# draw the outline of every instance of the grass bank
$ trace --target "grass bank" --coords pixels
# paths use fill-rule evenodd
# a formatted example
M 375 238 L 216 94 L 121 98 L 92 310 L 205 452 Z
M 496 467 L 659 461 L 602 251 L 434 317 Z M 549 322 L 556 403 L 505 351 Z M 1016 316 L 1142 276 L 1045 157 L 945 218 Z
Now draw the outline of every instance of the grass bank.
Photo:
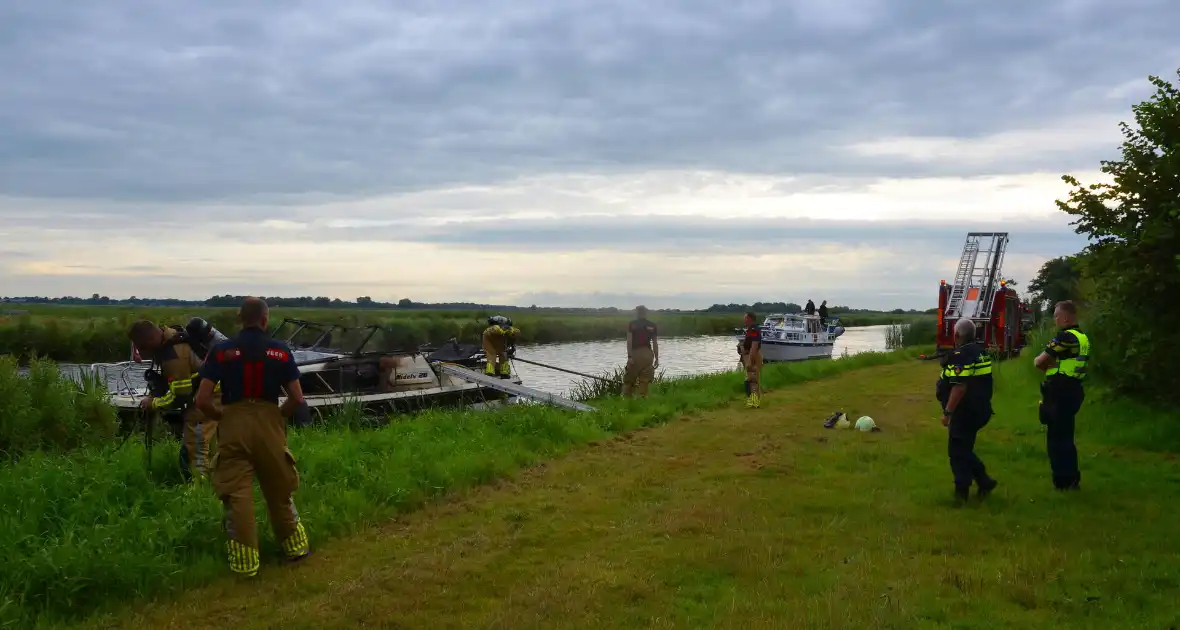
M 361 625 L 443 628 L 505 627 L 518 628 L 989 628 L 1171 628 L 1180 624 L 1174 596 L 1180 584 L 1180 545 L 1173 536 L 1180 508 L 1173 498 L 1180 471 L 1173 454 L 1180 442 L 1173 412 L 1162 412 L 1106 397 L 1096 382 L 1079 420 L 1078 446 L 1083 470 L 1083 491 L 1064 494 L 1053 491 L 1036 410 L 1038 377 L 1031 354 L 997 364 L 996 415 L 979 438 L 977 450 L 1001 485 L 987 503 L 951 508 L 951 482 L 932 384 L 936 363 L 915 361 L 878 366 L 772 392 L 757 412 L 731 404 L 702 413 L 674 413 L 685 420 L 608 440 L 515 477 L 510 483 L 480 488 L 345 540 L 318 543 L 319 554 L 300 567 L 270 570 L 255 584 L 239 584 L 226 578 L 172 600 L 94 622 L 102 627 L 241 628 L 349 628 Z M 870 434 L 821 428 L 822 419 L 835 408 L 872 415 L 884 431 Z
M 98 362 L 127 360 L 130 350 L 125 331 L 133 320 L 145 317 L 161 323 L 184 323 L 194 316 L 203 316 L 224 332 L 237 330 L 234 309 L 165 307 L 140 308 L 128 307 L 30 306 L 28 315 L 0 317 L 0 354 L 11 354 L 23 360 L 35 354 L 63 362 Z M 452 338 L 473 342 L 477 340 L 491 311 L 359 310 L 276 308 L 272 310 L 272 324 L 276 327 L 283 317 L 301 318 L 351 327 L 377 325 L 383 329 L 373 341 L 376 347 L 387 349 L 416 347 L 426 343 L 440 343 Z M 633 317 L 630 313 L 582 315 L 533 314 L 528 311 L 508 312 L 521 332 L 520 343 L 541 343 L 619 339 L 626 336 L 626 323 Z M 661 313 L 652 315 L 663 336 L 726 334 L 741 324 L 741 314 L 675 314 Z M 907 322 L 916 316 L 878 313 L 855 313 L 841 317 L 845 327 Z M 360 338 L 339 338 L 338 334 L 333 343 L 346 347 L 359 342 Z
M 0 622 L 24 625 L 37 618 L 44 622 L 77 616 L 130 599 L 173 593 L 225 574 L 221 552 L 220 505 L 207 489 L 193 492 L 174 485 L 176 446 L 156 449 L 153 468 L 146 469 L 143 447 L 132 441 L 119 450 L 91 447 L 67 456 L 35 452 L 0 470 Z M 482 484 L 594 440 L 726 405 L 742 396 L 742 376 L 737 372 L 658 383 L 650 400 L 607 399 L 596 402 L 598 413 L 578 414 L 544 407 L 521 407 L 492 412 L 425 413 L 377 430 L 317 428 L 292 432 L 290 442 L 304 481 L 296 499 L 315 545 L 374 526 L 444 494 Z M 904 361 L 912 352 L 862 354 L 834 361 L 768 366 L 763 379 L 769 391 L 858 368 Z M 264 554 L 273 559 L 276 545 L 264 529 Z

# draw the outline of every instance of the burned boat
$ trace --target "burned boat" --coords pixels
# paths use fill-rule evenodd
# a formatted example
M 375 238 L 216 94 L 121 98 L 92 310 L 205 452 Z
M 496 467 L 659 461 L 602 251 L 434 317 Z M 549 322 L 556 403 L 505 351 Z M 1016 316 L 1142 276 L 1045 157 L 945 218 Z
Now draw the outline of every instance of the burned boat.
M 507 379 L 485 373 L 487 359 L 481 346 L 451 340 L 437 347 L 423 346 L 407 350 L 366 350 L 383 328 L 375 325 L 354 328 L 287 317 L 271 334 L 272 338 L 281 339 L 290 346 L 301 373 L 300 381 L 307 407 L 300 416 L 323 417 L 344 406 L 359 406 L 364 412 L 385 414 L 441 407 L 500 404 L 514 398 L 526 398 L 583 411 L 592 409 L 586 405 L 524 386 L 514 369 Z M 108 382 L 112 383 L 110 401 L 122 413 L 135 414 L 141 399 L 149 393 L 146 363 L 118 363 L 90 365 L 91 372 L 103 371 Z

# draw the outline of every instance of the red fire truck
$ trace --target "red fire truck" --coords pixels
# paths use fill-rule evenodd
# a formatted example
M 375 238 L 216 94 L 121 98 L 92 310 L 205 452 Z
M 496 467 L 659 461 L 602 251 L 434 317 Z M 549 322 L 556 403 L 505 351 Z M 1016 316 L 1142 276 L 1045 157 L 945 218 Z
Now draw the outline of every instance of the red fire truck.
M 954 348 L 954 323 L 965 316 L 976 324 L 976 340 L 982 343 L 998 357 L 1017 356 L 1026 343 L 1026 333 L 1031 326 L 1032 314 L 1028 304 L 1001 278 L 1001 268 L 1008 239 L 1008 233 L 970 232 L 967 237 L 954 281 L 951 285 L 944 280 L 940 281 L 937 323 L 937 346 L 939 355 Z

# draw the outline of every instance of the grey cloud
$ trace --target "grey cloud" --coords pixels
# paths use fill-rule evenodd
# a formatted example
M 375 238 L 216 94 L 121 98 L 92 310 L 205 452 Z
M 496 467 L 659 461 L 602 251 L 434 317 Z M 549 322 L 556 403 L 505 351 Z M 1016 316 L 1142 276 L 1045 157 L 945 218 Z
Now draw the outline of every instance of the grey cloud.
M 11 195 L 148 201 L 213 200 L 238 203 L 258 195 L 350 194 L 363 197 L 463 182 L 492 182 L 532 173 L 567 170 L 607 172 L 682 167 L 751 172 L 851 173 L 902 176 L 962 173 L 966 167 L 949 162 L 913 165 L 894 159 L 850 156 L 841 148 L 851 142 L 902 134 L 978 137 L 1017 127 L 1041 128 L 1077 114 L 1121 114 L 1141 93 L 1102 98 L 1102 91 L 1154 72 L 1167 72 L 1178 51 L 1171 25 L 1180 22 L 1180 5 L 1166 0 L 939 3 L 847 0 L 826 5 L 761 1 L 544 2 L 529 0 L 491 5 L 464 0 L 388 3 L 375 0 L 240 3 L 220 0 L 177 6 L 129 0 L 115 4 L 9 2 L 0 6 L 0 75 L 5 76 L 5 98 L 0 103 L 0 189 Z M 1032 146 L 1021 154 L 970 167 L 973 173 L 1091 168 L 1110 151 L 1043 155 Z
M 777 218 L 708 219 L 699 217 L 642 215 L 615 217 L 586 216 L 537 220 L 510 220 L 450 222 L 439 226 L 412 224 L 394 227 L 318 228 L 283 233 L 288 242 L 378 241 L 417 242 L 479 250 L 565 252 L 596 250 L 664 253 L 671 256 L 694 256 L 715 251 L 744 251 L 775 252 L 810 251 L 825 245 L 874 250 L 902 248 L 917 257 L 939 251 L 956 257 L 968 231 L 1010 232 L 1009 253 L 1057 255 L 1076 252 L 1085 247 L 1088 241 L 1070 230 L 1067 216 L 1050 219 L 977 222 L 893 221 L 883 222 Z M 223 234 L 260 242 L 273 242 L 276 234 L 263 231 L 248 233 L 227 231 Z

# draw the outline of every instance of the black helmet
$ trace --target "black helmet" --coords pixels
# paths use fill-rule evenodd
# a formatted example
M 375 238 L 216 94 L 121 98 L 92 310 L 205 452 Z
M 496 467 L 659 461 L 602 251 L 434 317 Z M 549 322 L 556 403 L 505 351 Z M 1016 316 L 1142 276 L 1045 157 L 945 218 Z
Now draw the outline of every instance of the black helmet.
M 202 343 L 208 341 L 212 334 L 213 328 L 209 322 L 199 317 L 193 317 L 184 327 L 185 331 L 191 339 Z

